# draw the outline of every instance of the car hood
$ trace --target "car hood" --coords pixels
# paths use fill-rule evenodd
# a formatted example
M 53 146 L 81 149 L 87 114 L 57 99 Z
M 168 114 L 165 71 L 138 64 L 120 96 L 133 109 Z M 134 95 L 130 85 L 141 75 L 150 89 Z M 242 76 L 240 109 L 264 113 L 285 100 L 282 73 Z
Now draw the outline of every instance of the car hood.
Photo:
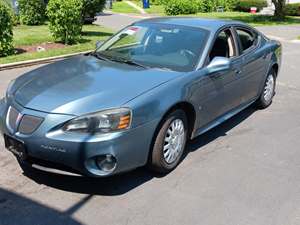
M 87 56 L 81 55 L 41 67 L 18 78 L 15 82 L 14 93 L 15 101 L 26 108 L 51 113 L 78 115 L 94 112 L 105 109 L 118 107 L 146 92 L 180 75 L 180 73 L 169 71 L 165 71 L 154 69 L 145 69 L 129 65 L 99 60 L 92 56 Z

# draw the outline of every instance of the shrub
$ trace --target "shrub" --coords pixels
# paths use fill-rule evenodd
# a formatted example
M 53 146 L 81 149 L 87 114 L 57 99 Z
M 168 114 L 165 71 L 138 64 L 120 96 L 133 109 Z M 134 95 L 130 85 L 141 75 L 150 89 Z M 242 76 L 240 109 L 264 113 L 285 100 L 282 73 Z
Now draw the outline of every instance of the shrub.
M 47 10 L 47 14 L 49 19 L 49 27 L 52 34 L 55 39 L 61 41 L 66 44 L 74 44 L 79 40 L 82 29 L 82 16 L 83 4 L 82 0 L 50 0 L 48 4 Z
M 223 7 L 225 11 L 232 11 L 235 7 L 238 2 L 238 0 L 218 0 L 217 2 L 218 6 L 219 6 Z
M 101 12 L 104 8 L 106 0 L 84 0 L 83 7 L 83 19 L 87 17 L 92 18 L 96 16 L 96 13 Z
M 13 23 L 12 19 L 11 10 L 4 2 L 0 1 L 0 57 L 9 55 L 13 53 L 13 46 L 12 41 L 13 43 Z
M 237 2 L 237 0 L 199 0 L 198 2 L 199 8 L 199 12 L 210 12 L 217 11 L 218 6 L 219 7 L 221 7 L 225 10 L 223 11 L 229 11 L 233 10 Z
M 164 2 L 165 11 L 167 15 L 172 15 L 189 14 L 193 14 L 198 12 L 199 4 L 198 6 L 197 1 L 183 0 L 171 0 Z
M 165 6 L 165 10 L 168 15 L 188 14 L 192 14 L 198 12 L 210 12 L 217 11 L 217 7 L 221 7 L 225 10 L 223 11 L 230 11 L 234 9 L 236 4 L 238 0 L 169 0 L 171 1 L 164 0 L 160 0 L 158 1 L 162 1 L 164 6 Z
M 149 3 L 156 5 L 162 5 L 169 0 L 153 0 Z
M 20 19 L 19 15 L 18 15 L 13 11 L 12 15 L 13 25 L 16 26 L 19 24 L 20 24 Z
M 211 12 L 216 11 L 217 5 L 217 4 L 215 0 L 202 0 L 198 2 L 199 6 L 199 12 Z
M 287 4 L 285 7 L 284 11 L 287 16 L 300 16 L 300 3 L 293 3 L 291 4 Z
M 45 19 L 45 4 L 43 0 L 19 0 L 19 11 L 20 21 L 22 24 L 29 25 L 39 25 L 44 23 Z
M 251 8 L 252 7 L 256 7 L 259 12 L 262 8 L 267 7 L 267 1 L 265 0 L 241 0 L 237 2 L 235 9 L 237 11 L 249 12 Z
M 12 7 L 12 2 L 8 0 L 1 0 L 3 4 L 4 3 L 6 4 L 10 7 Z
M 19 17 L 16 13 L 13 7 L 12 2 L 13 1 L 7 0 L 0 0 L 1 1 L 5 3 L 9 8 L 11 12 L 12 20 L 14 26 L 18 25 L 20 23 L 19 18 Z

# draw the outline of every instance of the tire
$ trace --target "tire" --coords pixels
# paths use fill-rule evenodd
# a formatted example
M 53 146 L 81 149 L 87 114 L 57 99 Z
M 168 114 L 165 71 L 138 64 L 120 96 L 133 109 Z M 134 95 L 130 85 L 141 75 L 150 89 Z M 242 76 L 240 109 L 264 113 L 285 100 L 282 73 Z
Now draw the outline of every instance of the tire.
M 181 160 L 184 152 L 187 140 L 188 128 L 188 124 L 185 112 L 182 110 L 178 109 L 169 114 L 161 123 L 154 141 L 153 147 L 150 156 L 149 165 L 150 169 L 156 172 L 164 174 L 168 173 L 177 167 Z
M 272 69 L 269 73 L 264 84 L 263 90 L 262 90 L 261 94 L 256 103 L 257 107 L 261 109 L 264 109 L 268 107 L 272 104 L 273 98 L 275 94 L 276 82 L 276 72 Z

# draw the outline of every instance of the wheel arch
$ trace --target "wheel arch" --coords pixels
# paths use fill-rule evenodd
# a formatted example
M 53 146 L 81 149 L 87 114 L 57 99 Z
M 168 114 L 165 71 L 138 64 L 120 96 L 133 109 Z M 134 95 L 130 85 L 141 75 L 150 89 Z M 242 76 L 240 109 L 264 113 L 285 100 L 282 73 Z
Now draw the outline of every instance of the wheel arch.
M 164 120 L 169 114 L 178 109 L 180 109 L 184 111 L 186 115 L 188 123 L 188 137 L 190 137 L 194 129 L 196 118 L 196 112 L 194 107 L 192 103 L 185 101 L 181 101 L 183 102 L 179 102 L 169 108 L 162 118 L 160 122 L 158 128 Z
M 275 71 L 276 75 L 275 73 L 276 78 L 277 78 L 279 71 L 279 67 L 278 63 L 274 63 L 271 67 L 271 69 Z
M 175 104 L 168 108 L 168 110 L 164 113 L 159 122 L 156 128 L 151 141 L 150 150 L 148 153 L 148 163 L 150 159 L 151 161 L 151 155 L 156 137 L 158 133 L 160 128 L 162 125 L 164 121 L 170 113 L 174 112 L 175 110 L 180 109 L 184 111 L 186 115 L 188 123 L 188 138 L 190 139 L 194 130 L 196 119 L 196 113 L 194 105 L 191 103 L 186 101 L 182 101 Z

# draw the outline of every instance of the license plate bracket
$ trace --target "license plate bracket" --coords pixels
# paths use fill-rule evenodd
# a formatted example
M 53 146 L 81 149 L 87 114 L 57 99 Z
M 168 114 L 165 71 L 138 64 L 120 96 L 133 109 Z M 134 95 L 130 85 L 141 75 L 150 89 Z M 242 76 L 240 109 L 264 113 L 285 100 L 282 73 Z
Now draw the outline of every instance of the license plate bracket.
M 7 135 L 4 135 L 5 148 L 9 151 L 13 153 L 16 157 L 22 160 L 26 160 L 27 156 L 27 153 L 26 148 L 24 142 L 21 141 Z

